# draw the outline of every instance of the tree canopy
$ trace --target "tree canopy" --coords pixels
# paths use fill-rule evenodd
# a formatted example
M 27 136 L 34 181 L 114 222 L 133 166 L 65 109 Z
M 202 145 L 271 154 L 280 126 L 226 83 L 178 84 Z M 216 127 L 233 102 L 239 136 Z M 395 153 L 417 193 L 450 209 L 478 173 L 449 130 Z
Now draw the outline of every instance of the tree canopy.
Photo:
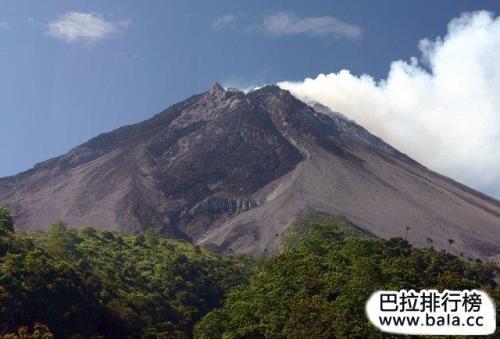
M 496 266 L 473 261 L 469 262 L 433 248 L 415 248 L 403 239 L 381 240 L 364 233 L 345 218 L 307 210 L 283 235 L 280 254 L 262 256 L 258 258 L 234 255 L 220 255 L 186 242 L 172 240 L 149 231 L 135 235 L 126 235 L 87 227 L 80 230 L 72 229 L 62 221 L 56 221 L 47 231 L 13 232 L 12 216 L 8 210 L 0 208 L 0 245 L 0 335 L 6 338 L 208 338 L 322 338 L 379 337 L 381 332 L 369 324 L 364 312 L 365 303 L 372 292 L 381 289 L 461 289 L 482 288 L 500 302 L 500 291 L 495 282 Z
M 125 235 L 88 228 L 80 230 L 70 229 L 63 221 L 56 221 L 47 232 L 35 232 L 10 235 L 11 246 L 0 258 L 0 333 L 27 331 L 23 326 L 38 323 L 47 325 L 56 338 L 77 336 L 90 337 L 101 335 L 108 337 L 127 337 L 136 338 L 152 336 L 191 337 L 194 324 L 205 314 L 219 305 L 226 292 L 232 287 L 246 280 L 249 268 L 248 259 L 232 256 L 220 256 L 191 244 L 168 239 L 151 232 L 138 235 Z
M 328 221 L 339 222 L 326 224 L 310 223 L 306 221 L 324 220 L 325 216 L 312 214 L 292 225 L 283 238 L 289 245 L 282 247 L 283 251 L 280 255 L 261 259 L 255 273 L 248 282 L 230 292 L 222 307 L 209 313 L 196 325 L 195 333 L 198 338 L 360 338 L 380 337 L 381 332 L 369 323 L 365 314 L 365 304 L 371 294 L 378 290 L 422 289 L 455 290 L 478 288 L 486 289 L 498 302 L 500 292 L 494 280 L 496 267 L 476 262 L 468 263 L 443 251 L 438 252 L 431 248 L 420 249 L 412 246 L 404 239 L 382 240 L 364 236 L 342 218 L 338 219 L 329 217 Z M 297 241 L 297 234 L 302 234 L 303 238 Z

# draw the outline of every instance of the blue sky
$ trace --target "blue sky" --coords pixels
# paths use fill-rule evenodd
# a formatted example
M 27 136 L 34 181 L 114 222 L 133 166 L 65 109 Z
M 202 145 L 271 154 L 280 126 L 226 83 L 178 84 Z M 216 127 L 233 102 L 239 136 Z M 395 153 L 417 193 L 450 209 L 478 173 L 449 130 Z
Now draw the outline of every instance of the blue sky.
M 391 61 L 418 55 L 418 40 L 445 35 L 448 21 L 464 12 L 483 9 L 500 13 L 500 1 L 195 1 L 49 1 L 3 0 L 0 4 L 0 114 L 2 129 L 0 136 L 0 177 L 11 175 L 30 168 L 36 163 L 58 155 L 98 134 L 123 125 L 140 121 L 193 94 L 204 91 L 215 79 L 228 86 L 243 87 L 286 80 L 301 80 L 322 73 L 336 72 L 345 68 L 356 74 L 369 73 L 377 80 L 387 75 Z

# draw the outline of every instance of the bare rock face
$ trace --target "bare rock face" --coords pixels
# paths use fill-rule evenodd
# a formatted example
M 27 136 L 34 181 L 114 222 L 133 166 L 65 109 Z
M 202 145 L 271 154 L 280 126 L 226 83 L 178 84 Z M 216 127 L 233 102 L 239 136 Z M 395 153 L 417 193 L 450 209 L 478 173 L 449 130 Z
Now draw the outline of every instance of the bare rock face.
M 302 155 L 274 126 L 270 116 L 241 92 L 226 92 L 217 82 L 206 93 L 195 96 L 162 112 L 151 119 L 132 126 L 127 126 L 99 136 L 72 150 L 65 155 L 37 165 L 32 170 L 0 181 L 0 200 L 15 209 L 18 228 L 47 227 L 54 219 L 61 218 L 78 227 L 90 224 L 130 232 L 138 231 L 151 227 L 168 235 L 194 239 L 215 222 L 254 207 L 258 204 L 250 196 L 260 188 L 290 171 L 302 160 Z
M 173 237 L 183 238 L 209 247 L 253 254 L 277 250 L 278 235 L 306 208 L 344 215 L 366 231 L 381 237 L 404 236 L 409 226 L 408 239 L 417 245 L 426 246 L 431 238 L 434 246 L 477 257 L 494 257 L 500 254 L 500 202 L 430 171 L 343 116 L 320 106 L 309 106 L 275 86 L 267 86 L 247 94 L 236 91 L 227 91 L 216 83 L 206 92 L 192 97 L 167 109 L 148 120 L 101 135 L 59 157 L 37 165 L 33 169 L 12 177 L 0 179 L 0 204 L 6 204 L 15 211 L 17 227 L 24 229 L 45 228 L 59 217 L 77 228 L 89 225 L 127 232 L 135 232 L 150 228 Z M 455 240 L 453 248 L 449 248 L 448 238 Z

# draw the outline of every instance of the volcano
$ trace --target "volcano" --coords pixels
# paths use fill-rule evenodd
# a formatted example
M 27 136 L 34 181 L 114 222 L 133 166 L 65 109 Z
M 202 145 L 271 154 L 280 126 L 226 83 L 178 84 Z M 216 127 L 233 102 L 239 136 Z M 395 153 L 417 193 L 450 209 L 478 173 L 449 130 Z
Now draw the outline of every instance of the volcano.
M 91 226 L 131 233 L 148 229 L 222 251 L 232 251 L 253 254 L 277 251 L 281 234 L 306 208 L 344 216 L 368 234 L 381 238 L 402 237 L 419 246 L 430 245 L 477 258 L 496 258 L 500 253 L 500 202 L 426 168 L 347 118 L 320 105 L 310 105 L 300 101 L 287 91 L 271 85 L 246 93 L 235 90 L 226 90 L 216 82 L 207 92 L 190 97 L 143 122 L 100 135 L 58 157 L 36 165 L 32 169 L 14 176 L 0 179 L 0 203 L 13 209 L 18 229 L 45 229 L 56 219 L 66 220 L 73 227 Z

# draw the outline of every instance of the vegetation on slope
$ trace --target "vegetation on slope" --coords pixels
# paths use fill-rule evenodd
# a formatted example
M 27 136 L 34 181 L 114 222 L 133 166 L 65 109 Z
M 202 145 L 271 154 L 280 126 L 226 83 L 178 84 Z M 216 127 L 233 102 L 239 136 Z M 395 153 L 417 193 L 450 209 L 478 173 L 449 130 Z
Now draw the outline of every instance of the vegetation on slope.
M 89 337 L 100 335 L 111 338 L 136 338 L 162 335 L 182 338 L 191 336 L 193 325 L 205 314 L 219 305 L 225 293 L 232 287 L 247 279 L 249 266 L 248 259 L 233 256 L 223 257 L 190 244 L 167 239 L 152 233 L 128 236 L 87 228 L 80 231 L 70 229 L 62 222 L 57 222 L 46 232 L 16 234 L 12 232 L 12 221 L 7 210 L 0 209 L 0 333 L 23 331 L 27 332 L 25 325 L 31 326 L 37 322 L 48 325 L 56 338 L 66 338 L 74 336 Z
M 317 211 L 312 209 L 307 209 L 283 232 L 280 245 L 280 250 L 283 251 L 287 248 L 296 246 L 311 232 L 312 232 L 319 227 L 328 226 L 334 226 L 337 231 L 342 233 L 344 237 L 359 236 L 370 236 L 372 235 L 362 230 L 343 216 L 339 216 Z
M 373 291 L 381 289 L 420 289 L 425 288 L 450 289 L 483 288 L 500 302 L 500 291 L 494 282 L 495 267 L 477 262 L 466 262 L 442 251 L 414 248 L 402 239 L 382 240 L 368 237 L 346 219 L 308 210 L 283 235 L 282 253 L 275 256 L 264 256 L 256 260 L 241 256 L 221 256 L 187 243 L 170 240 L 149 232 L 133 236 L 86 228 L 80 231 L 69 229 L 63 222 L 57 222 L 46 232 L 14 233 L 12 219 L 8 211 L 0 208 L 0 332 L 6 338 L 52 338 L 52 332 L 56 338 L 191 338 L 311 338 L 380 337 L 380 332 L 369 324 L 364 313 L 365 302 Z
M 342 218 L 328 217 L 308 211 L 290 231 L 290 235 L 303 234 L 304 238 L 298 242 L 292 237 L 294 246 L 283 246 L 283 254 L 263 260 L 249 282 L 233 290 L 226 299 L 222 308 L 209 313 L 196 326 L 195 333 L 198 338 L 341 338 L 355 337 L 359 338 L 380 337 L 380 332 L 368 323 L 364 309 L 366 301 L 374 291 L 382 289 L 390 290 L 434 288 L 439 290 L 481 288 L 487 290 L 496 300 L 500 300 L 500 291 L 494 282 L 495 267 L 477 262 L 467 263 L 452 255 L 429 248 L 416 249 L 403 239 L 382 240 L 362 236 Z M 303 220 L 316 220 L 320 219 L 341 223 L 308 224 Z

